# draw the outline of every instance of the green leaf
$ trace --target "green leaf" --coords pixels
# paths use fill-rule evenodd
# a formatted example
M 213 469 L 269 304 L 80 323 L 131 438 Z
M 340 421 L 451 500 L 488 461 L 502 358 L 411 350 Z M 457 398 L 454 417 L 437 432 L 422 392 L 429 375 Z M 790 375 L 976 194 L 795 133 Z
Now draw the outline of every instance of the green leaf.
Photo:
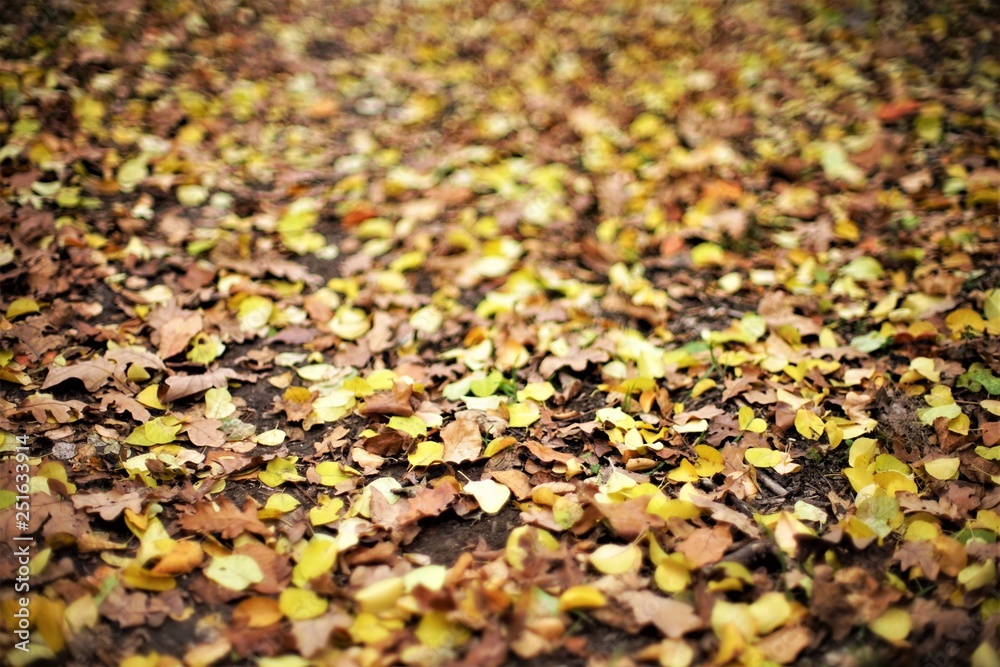
M 250 586 L 264 581 L 264 575 L 258 563 L 250 556 L 238 554 L 214 558 L 204 572 L 206 577 L 223 587 L 238 591 L 243 590 Z
M 125 441 L 128 444 L 139 446 L 151 446 L 170 443 L 175 441 L 176 437 L 182 426 L 180 421 L 175 417 L 168 415 L 152 420 L 135 428 Z
M 980 363 L 976 362 L 971 366 L 967 372 L 958 377 L 957 382 L 957 386 L 963 388 L 967 388 L 971 391 L 977 392 L 985 389 L 989 395 L 995 395 L 1000 394 L 1000 378 L 994 375 L 991 370 Z
M 841 268 L 840 273 L 861 282 L 875 280 L 882 277 L 884 270 L 882 266 L 877 259 L 869 256 L 862 256 L 856 258 Z
M 893 525 L 900 516 L 899 503 L 895 498 L 886 496 L 872 496 L 858 503 L 857 517 L 882 539 L 891 533 L 893 529 Z

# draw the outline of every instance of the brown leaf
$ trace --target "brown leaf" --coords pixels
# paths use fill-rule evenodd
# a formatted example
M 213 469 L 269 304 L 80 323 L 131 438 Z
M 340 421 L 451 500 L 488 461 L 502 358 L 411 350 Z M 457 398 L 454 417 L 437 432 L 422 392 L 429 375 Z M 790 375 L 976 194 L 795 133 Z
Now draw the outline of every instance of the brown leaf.
M 199 419 L 186 424 L 182 432 L 186 435 L 192 444 L 201 447 L 220 447 L 226 443 L 226 434 L 220 429 L 222 422 L 216 419 Z
M 254 591 L 265 595 L 280 594 L 287 586 L 290 581 L 292 572 L 292 566 L 288 555 L 278 553 L 271 548 L 257 542 L 249 541 L 234 548 L 234 553 L 250 556 L 259 566 L 264 576 L 264 580 L 252 587 Z
M 442 480 L 433 487 L 420 489 L 409 501 L 409 505 L 406 513 L 399 517 L 399 523 L 404 525 L 418 520 L 425 517 L 438 516 L 451 504 L 457 495 L 454 486 L 446 481 Z
M 507 486 L 518 500 L 523 500 L 531 496 L 533 487 L 530 482 L 530 478 L 524 472 L 514 469 L 505 470 L 491 471 L 490 476 L 495 480 Z
M 177 542 L 173 550 L 163 556 L 150 571 L 155 575 L 177 575 L 190 573 L 202 563 L 204 557 L 204 553 L 199 543 L 192 540 L 182 540 Z
M 813 586 L 813 594 L 810 600 L 810 610 L 818 618 L 830 626 L 835 641 L 842 641 L 849 635 L 855 625 L 861 625 L 875 619 L 900 598 L 902 593 L 888 585 L 883 586 L 864 570 L 858 567 L 846 567 L 834 573 L 831 567 L 825 564 L 815 567 Z
M 159 343 L 157 353 L 160 358 L 164 360 L 179 354 L 185 350 L 193 337 L 203 329 L 203 321 L 200 313 L 191 313 L 186 316 L 173 318 L 166 322 L 159 330 Z
M 121 381 L 125 381 L 125 371 L 127 366 L 134 364 L 147 369 L 166 370 L 166 366 L 160 358 L 148 351 L 138 346 L 130 346 L 108 350 L 104 355 L 105 359 L 115 362 L 116 366 L 115 377 Z
M 99 608 L 101 616 L 113 621 L 123 628 L 135 627 L 145 624 L 148 610 L 148 595 L 140 592 L 126 593 L 123 587 L 120 585 L 111 591 L 103 601 Z
M 330 641 L 330 637 L 334 630 L 344 633 L 351 627 L 353 620 L 350 615 L 339 609 L 334 609 L 316 618 L 305 620 L 293 621 L 291 625 L 291 633 L 295 640 L 296 646 L 304 658 L 311 658 L 319 653 L 327 647 Z
M 690 495 L 688 499 L 691 503 L 703 509 L 708 509 L 714 520 L 731 524 L 750 538 L 760 538 L 760 532 L 756 524 L 747 516 L 720 503 L 713 501 L 705 495 L 696 493 Z
M 982 439 L 985 446 L 990 447 L 1000 442 L 1000 421 L 990 422 L 983 425 Z
M 798 655 L 810 645 L 813 639 L 813 634 L 807 627 L 800 625 L 782 628 L 763 638 L 756 644 L 756 648 L 768 659 L 782 665 L 794 663 Z
M 289 422 L 301 422 L 311 413 L 313 403 L 319 392 L 312 392 L 304 387 L 292 386 L 286 388 L 281 398 L 275 398 L 273 412 L 284 411 L 286 418 Z
M 478 641 L 474 641 L 464 659 L 457 667 L 499 667 L 507 660 L 508 647 L 507 642 L 496 625 L 491 625 Z
M 936 580 L 940 570 L 940 565 L 937 559 L 933 546 L 930 542 L 925 541 L 921 542 L 905 542 L 899 546 L 893 556 L 893 560 L 899 562 L 901 570 L 908 571 L 915 567 L 919 567 L 922 575 L 931 580 Z
M 482 439 L 479 426 L 475 421 L 459 419 L 450 423 L 441 430 L 440 434 L 444 447 L 444 452 L 442 458 L 444 462 L 458 463 L 477 460 L 482 452 Z
M 627 591 L 618 595 L 617 599 L 632 615 L 639 626 L 653 624 L 665 636 L 671 638 L 679 638 L 688 633 L 703 627 L 704 623 L 691 605 L 647 591 Z
M 223 388 L 227 386 L 229 378 L 235 377 L 235 372 L 228 368 L 222 368 L 198 375 L 174 375 L 166 379 L 164 383 L 159 389 L 158 398 L 162 403 L 169 403 L 181 398 L 196 394 L 211 388 Z
M 540 363 L 540 374 L 548 378 L 560 369 L 567 366 L 578 373 L 584 371 L 589 363 L 600 364 L 607 362 L 610 358 L 608 351 L 591 348 L 583 350 L 577 350 L 569 356 L 563 357 L 548 356 Z
M 406 434 L 390 429 L 365 440 L 364 445 L 365 449 L 370 452 L 382 457 L 393 456 L 399 453 L 403 447 L 410 439 Z
M 681 542 L 677 547 L 677 551 L 682 552 L 694 568 L 700 568 L 719 561 L 733 543 L 730 528 L 726 525 L 717 525 L 712 528 L 701 528 L 697 529 Z
M 385 392 L 379 392 L 367 398 L 362 414 L 369 415 L 373 414 L 401 416 L 405 417 L 413 415 L 413 409 L 409 402 L 412 391 L 412 385 L 402 382 L 396 382 L 392 390 Z
M 21 401 L 13 412 L 16 414 L 29 412 L 38 423 L 46 424 L 49 414 L 59 424 L 69 423 L 73 418 L 82 416 L 83 410 L 86 406 L 82 401 L 74 400 L 57 401 L 49 395 L 43 394 L 36 394 Z
M 537 441 L 527 440 L 521 444 L 528 449 L 535 457 L 544 462 L 552 462 L 567 463 L 575 458 L 573 455 L 558 451 Z
M 63 367 L 50 367 L 45 382 L 41 385 L 42 390 L 58 385 L 70 379 L 76 379 L 81 381 L 88 392 L 95 392 L 106 384 L 112 377 L 116 368 L 115 364 L 103 358 L 97 358 Z
M 178 522 L 182 528 L 190 532 L 209 533 L 218 533 L 223 539 L 231 539 L 246 532 L 268 537 L 272 530 L 262 523 L 257 516 L 257 511 L 252 499 L 247 498 L 241 511 L 227 498 L 223 497 L 215 502 L 202 501 L 198 506 L 195 513 L 180 517 Z
M 150 420 L 152 416 L 148 409 L 140 403 L 134 398 L 119 392 L 112 392 L 103 395 L 101 398 L 101 409 L 105 410 L 110 406 L 115 406 L 118 413 L 127 412 L 131 415 L 134 420 L 143 423 Z
M 650 528 L 662 526 L 664 522 L 661 518 L 646 511 L 646 507 L 653 496 L 646 495 L 629 499 L 623 502 L 609 503 L 594 502 L 595 506 L 608 521 L 615 533 L 626 539 L 631 540 L 636 538 Z M 593 489 L 587 489 L 584 493 L 591 493 Z
M 69 498 L 77 509 L 83 509 L 88 512 L 99 514 L 106 521 L 110 521 L 116 518 L 127 508 L 138 514 L 142 512 L 142 502 L 144 495 L 136 491 L 123 492 L 117 488 L 105 493 L 75 494 Z

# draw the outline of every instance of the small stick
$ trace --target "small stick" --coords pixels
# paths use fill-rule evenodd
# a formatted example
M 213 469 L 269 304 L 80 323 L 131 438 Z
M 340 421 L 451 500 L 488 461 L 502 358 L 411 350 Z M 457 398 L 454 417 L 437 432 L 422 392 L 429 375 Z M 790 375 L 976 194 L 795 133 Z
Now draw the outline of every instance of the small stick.
M 775 494 L 783 496 L 788 495 L 789 491 L 767 474 L 757 468 L 757 478 Z
M 769 546 L 765 541 L 756 540 L 747 543 L 725 555 L 723 560 L 740 563 L 746 565 L 757 557 L 771 551 Z

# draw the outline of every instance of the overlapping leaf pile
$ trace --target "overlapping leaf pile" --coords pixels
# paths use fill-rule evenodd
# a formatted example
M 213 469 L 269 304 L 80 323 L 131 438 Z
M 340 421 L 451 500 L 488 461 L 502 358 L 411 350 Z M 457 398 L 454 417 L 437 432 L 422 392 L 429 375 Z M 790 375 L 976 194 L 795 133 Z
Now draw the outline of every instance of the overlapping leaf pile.
M 469 3 L 173 2 L 103 6 L 67 0 L 4 11 L 0 169 L 0 451 L 14 453 L 17 434 L 31 439 L 29 529 L 17 528 L 13 484 L 0 491 L 5 549 L 16 534 L 32 534 L 30 652 L 14 647 L 15 560 L 1 560 L 4 657 L 10 664 L 261 665 L 631 664 L 688 665 L 854 664 L 920 656 L 940 664 L 998 665 L 996 569 L 1000 528 L 1000 267 L 997 16 L 975 2 L 948 2 L 934 13 L 919 3 L 829 4 L 591 2 Z M 0 462 L 5 480 L 14 480 L 13 457 Z

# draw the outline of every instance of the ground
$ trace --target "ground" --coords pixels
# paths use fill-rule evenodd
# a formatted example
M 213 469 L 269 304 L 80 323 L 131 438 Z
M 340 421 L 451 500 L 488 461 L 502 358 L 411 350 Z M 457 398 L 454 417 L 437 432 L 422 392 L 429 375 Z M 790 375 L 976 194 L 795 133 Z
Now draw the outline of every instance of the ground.
M 958 665 L 999 666 L 996 570 L 1000 524 L 1000 200 L 999 11 L 989 2 L 512 2 L 151 1 L 6 3 L 0 11 L 0 531 L 0 647 L 10 665 L 466 665 Z

